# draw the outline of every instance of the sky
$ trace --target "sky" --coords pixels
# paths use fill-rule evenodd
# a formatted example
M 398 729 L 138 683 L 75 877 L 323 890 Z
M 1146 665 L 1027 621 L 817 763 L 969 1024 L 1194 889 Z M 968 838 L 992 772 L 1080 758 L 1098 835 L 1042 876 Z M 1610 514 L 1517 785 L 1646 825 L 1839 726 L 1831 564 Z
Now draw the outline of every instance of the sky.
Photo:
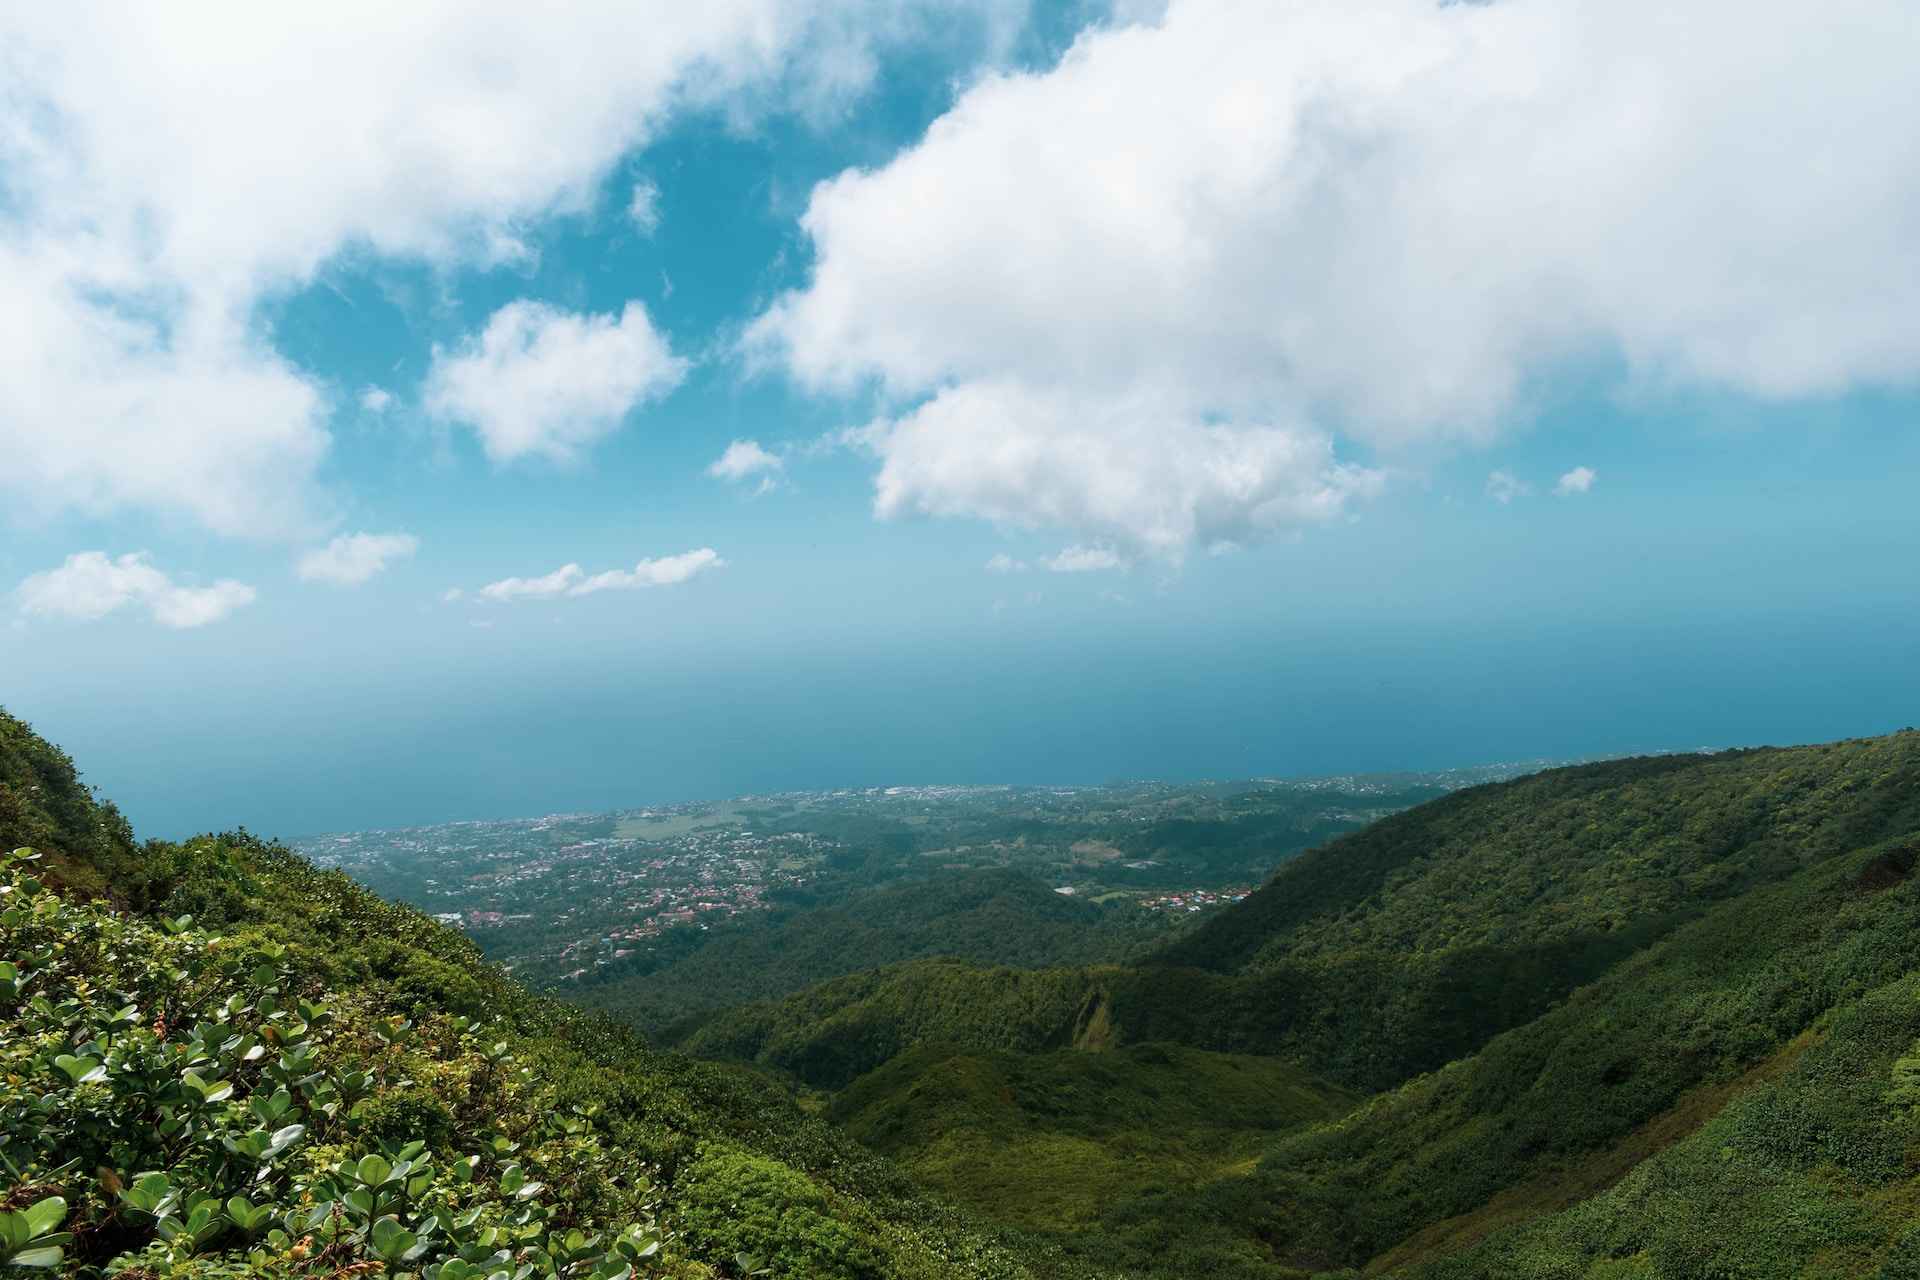
M 151 836 L 239 826 L 284 835 L 855 785 L 1297 775 L 1834 739 L 1920 723 L 1920 14 L 1908 0 L 1839 0 L 1820 6 L 1560 0 L 834 0 L 532 6 L 470 1 L 316 8 L 27 6 L 0 15 L 0 705 L 34 723 Z

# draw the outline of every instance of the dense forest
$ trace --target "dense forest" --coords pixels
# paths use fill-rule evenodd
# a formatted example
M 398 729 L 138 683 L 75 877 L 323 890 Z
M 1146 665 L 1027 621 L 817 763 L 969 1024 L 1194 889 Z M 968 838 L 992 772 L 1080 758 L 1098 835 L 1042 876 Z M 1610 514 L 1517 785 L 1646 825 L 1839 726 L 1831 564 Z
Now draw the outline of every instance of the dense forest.
M 525 991 L 455 932 L 246 832 L 143 845 L 56 749 L 0 717 L 0 849 L 19 847 L 0 875 L 0 1263 L 134 1276 L 276 1275 L 835 1277 L 1555 1278 L 1920 1277 L 1920 735 L 1578 766 L 1452 793 L 1286 860 L 1256 893 L 1174 938 L 1136 936 L 1104 912 L 1011 870 L 976 869 L 782 913 L 707 940 L 678 975 L 615 970 L 582 993 L 653 1028 L 654 1048 L 624 1021 Z

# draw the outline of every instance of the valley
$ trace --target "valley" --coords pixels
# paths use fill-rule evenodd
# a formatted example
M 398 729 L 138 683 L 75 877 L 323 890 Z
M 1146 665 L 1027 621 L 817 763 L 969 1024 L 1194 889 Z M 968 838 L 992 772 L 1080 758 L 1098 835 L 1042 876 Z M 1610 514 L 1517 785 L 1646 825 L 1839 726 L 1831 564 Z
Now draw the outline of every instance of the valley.
M 385 897 L 409 903 L 472 935 L 485 954 L 525 981 L 625 1015 L 650 1031 L 695 1013 L 898 960 L 945 955 L 1028 965 L 1119 961 L 1241 898 L 1286 858 L 1371 821 L 1458 788 L 1531 769 L 1519 763 L 1424 773 L 1192 784 L 1139 783 L 1096 787 L 893 787 L 746 797 L 723 802 L 329 835 L 296 841 L 294 847 L 321 865 L 338 867 Z
M 91 922 L 47 951 L 20 911 L 0 919 L 14 982 L 53 992 L 86 930 L 228 930 L 279 957 L 272 983 L 368 1002 L 424 1029 L 420 1048 L 327 1042 L 375 1063 L 364 1100 L 322 1127 L 346 1150 L 457 1149 L 489 1107 L 556 1179 L 576 1139 L 648 1168 L 657 1275 L 1110 1280 L 1551 1277 L 1561 1280 L 1812 1276 L 1894 1280 L 1920 1271 L 1920 732 L 1809 747 L 1647 757 L 1552 768 L 1460 787 L 1430 778 L 1097 789 L 892 790 L 326 838 L 306 847 L 431 914 L 389 903 L 291 851 L 241 834 L 139 846 L 114 812 L 77 791 L 62 757 L 9 720 L 0 812 L 6 840 L 39 846 L 58 901 L 12 873 L 40 918 Z M 734 908 L 668 924 L 622 957 L 598 935 L 588 973 L 564 971 L 504 917 L 553 910 L 564 946 L 677 886 Z M 571 1140 L 458 1085 L 477 1016 L 534 1089 L 581 1125 Z M 0 1155 L 71 1193 L 83 1223 L 115 1212 L 12 1119 Z M 73 1035 L 30 1030 L 56 1006 L 15 1003 L 14 1077 L 38 1080 Z M 1119 877 L 1166 868 L 1227 899 L 1197 913 L 1148 905 L 1199 894 Z M 102 954 L 88 962 L 117 993 L 152 984 Z M 640 1211 L 611 1191 L 553 1218 Z M 1244 897 L 1224 891 L 1261 856 L 1274 865 Z M 281 1174 L 292 1195 L 326 1170 L 297 1160 Z M 214 1232 L 175 1262 L 247 1243 Z M 117 1071 L 111 1032 L 79 1044 Z

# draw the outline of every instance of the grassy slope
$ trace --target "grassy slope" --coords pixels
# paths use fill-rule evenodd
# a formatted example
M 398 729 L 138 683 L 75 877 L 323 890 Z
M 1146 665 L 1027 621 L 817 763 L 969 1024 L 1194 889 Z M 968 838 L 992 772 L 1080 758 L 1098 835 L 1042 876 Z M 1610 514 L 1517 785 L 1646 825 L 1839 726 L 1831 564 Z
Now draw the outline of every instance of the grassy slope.
M 87 794 L 66 758 L 0 711 L 0 848 L 33 844 L 51 851 L 49 884 L 74 899 L 94 896 L 162 918 L 191 913 L 198 927 L 285 945 L 298 982 L 315 992 L 344 992 L 375 1011 L 423 1017 L 454 1013 L 499 1021 L 560 1110 L 587 1106 L 616 1160 L 668 1187 L 662 1217 L 671 1230 L 678 1206 L 708 1194 L 717 1161 L 734 1160 L 727 1177 L 768 1179 L 799 1189 L 821 1214 L 841 1224 L 875 1258 L 874 1276 L 1026 1276 L 1026 1265 L 958 1215 L 923 1196 L 897 1168 L 795 1107 L 784 1092 L 752 1072 L 650 1052 L 625 1026 L 530 995 L 483 961 L 470 941 L 413 910 L 381 901 L 340 874 L 320 871 L 280 847 L 242 834 L 136 846 L 117 815 Z

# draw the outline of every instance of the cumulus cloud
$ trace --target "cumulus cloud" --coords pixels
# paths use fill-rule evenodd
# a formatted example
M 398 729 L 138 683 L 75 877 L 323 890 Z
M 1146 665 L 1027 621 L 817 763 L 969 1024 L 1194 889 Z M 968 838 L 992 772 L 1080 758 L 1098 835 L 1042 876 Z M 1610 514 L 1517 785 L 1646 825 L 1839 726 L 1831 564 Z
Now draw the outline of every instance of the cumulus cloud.
M 1572 496 L 1590 492 L 1597 478 L 1597 474 L 1591 467 L 1579 466 L 1563 474 L 1556 483 L 1554 491 L 1556 496 Z
M 607 590 L 636 589 L 676 585 L 710 570 L 725 567 L 726 563 L 713 548 L 700 548 L 675 555 L 639 560 L 632 569 L 615 569 L 588 576 L 578 563 L 568 563 L 547 574 L 533 578 L 510 577 L 483 586 L 476 594 L 481 600 L 502 603 L 516 600 L 583 596 Z
M 988 572 L 1000 574 L 1022 572 L 1028 569 L 1028 564 L 1005 553 L 995 553 L 986 563 L 984 567 Z
M 308 536 L 324 527 L 328 505 L 315 479 L 329 444 L 323 386 L 275 350 L 258 302 L 303 287 L 343 251 L 459 269 L 527 252 L 521 230 L 548 216 L 588 210 L 623 157 L 655 135 L 676 111 L 721 108 L 734 116 L 789 109 L 831 114 L 867 86 L 884 45 L 919 37 L 957 39 L 967 25 L 976 51 L 1019 5 L 995 0 L 738 0 L 692 5 L 573 4 L 555 12 L 500 0 L 431 0 L 400 6 L 355 2 L 283 12 L 243 6 L 161 12 L 82 1 L 0 9 L 7 123 L 0 131 L 0 494 L 12 508 L 99 513 L 130 507 L 188 519 L 225 534 Z
M 639 302 L 629 302 L 619 316 L 570 313 L 541 303 L 522 300 L 505 305 L 493 314 L 483 332 L 451 352 L 437 350 L 427 380 L 425 404 L 432 416 L 473 428 L 490 460 L 503 464 L 530 457 L 566 462 L 576 459 L 585 448 L 614 431 L 630 411 L 643 402 L 666 394 L 684 378 L 687 362 L 673 355 Z
M 1128 561 L 1110 548 L 1100 547 L 1075 546 L 1064 549 L 1058 553 L 1041 561 L 1042 565 L 1051 572 L 1064 573 L 1093 572 L 1120 570 L 1128 568 Z
M 359 403 L 362 409 L 373 414 L 382 414 L 392 405 L 394 397 L 390 392 L 376 385 L 369 385 L 363 389 L 359 397 Z
M 779 298 L 749 331 L 748 348 L 815 389 L 879 388 L 907 410 L 880 445 L 879 508 L 1054 526 L 1163 555 L 1210 534 L 1337 516 L 1341 500 L 1269 507 L 1276 493 L 1352 497 L 1357 473 L 1335 471 L 1329 432 L 1373 453 L 1434 441 L 1483 442 L 1529 412 L 1531 391 L 1566 361 L 1615 360 L 1641 385 L 1687 384 L 1760 397 L 1811 396 L 1920 378 L 1920 275 L 1913 272 L 1912 210 L 1920 196 L 1920 121 L 1911 90 L 1920 40 L 1908 0 L 1846 0 L 1755 14 L 1750 4 L 1505 0 L 1473 5 L 1414 0 L 1175 0 L 1137 22 L 1085 33 L 1054 69 L 980 80 L 904 154 L 818 185 L 802 220 L 816 257 L 809 283 Z
M 356 585 L 366 582 L 382 571 L 393 561 L 410 557 L 417 552 L 420 540 L 409 534 L 372 534 L 363 532 L 335 537 L 324 547 L 308 552 L 299 559 L 296 570 L 302 580 L 326 582 L 337 585 Z
M 218 621 L 257 598 L 254 588 L 227 578 L 204 587 L 182 586 L 152 564 L 148 552 L 132 552 L 113 559 L 100 550 L 71 554 L 60 567 L 28 576 L 14 591 L 18 607 L 26 615 L 94 621 L 129 607 L 143 607 L 157 624 L 174 629 L 194 628 Z
M 976 381 L 949 388 L 896 420 L 861 430 L 861 441 L 881 458 L 874 508 L 882 519 L 911 513 L 980 517 L 1015 527 L 1059 526 L 1077 530 L 1090 539 L 1177 561 L 1191 546 L 1255 539 L 1276 529 L 1327 520 L 1383 488 L 1381 474 L 1337 461 L 1329 435 L 1304 427 L 1214 423 L 1158 398 L 1088 400 L 1068 393 L 1040 394 L 1019 383 Z
M 761 477 L 759 491 L 763 492 L 774 485 L 785 464 L 782 458 L 766 450 L 755 440 L 734 440 L 717 460 L 706 469 L 710 476 L 733 483 L 739 483 L 757 475 Z
M 1502 505 L 1508 505 L 1517 498 L 1526 497 L 1532 494 L 1531 486 L 1507 470 L 1494 470 L 1489 474 L 1485 486 L 1485 492 L 1491 498 Z

